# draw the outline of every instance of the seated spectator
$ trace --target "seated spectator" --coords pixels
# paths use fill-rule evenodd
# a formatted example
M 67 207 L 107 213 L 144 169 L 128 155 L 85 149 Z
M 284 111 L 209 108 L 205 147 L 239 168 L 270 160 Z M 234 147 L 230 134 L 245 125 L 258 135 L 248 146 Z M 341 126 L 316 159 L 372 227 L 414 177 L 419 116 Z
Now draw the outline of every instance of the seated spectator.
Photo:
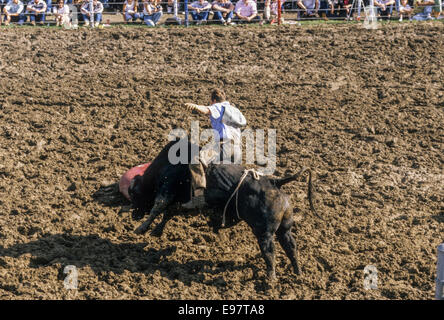
M 344 16 L 344 10 L 341 10 L 341 0 L 328 0 L 327 4 L 327 8 L 328 8 L 326 16 L 329 18 L 336 18 L 342 16 Z M 320 12 L 323 9 L 322 2 L 321 0 Z
M 146 24 L 151 27 L 152 27 L 156 26 L 161 17 L 162 17 L 163 13 L 161 5 L 158 2 L 158 0 L 145 0 L 143 3 L 143 19 Z
M 377 6 L 379 16 L 386 19 L 390 19 L 393 9 L 393 5 L 395 4 L 395 0 L 374 0 L 374 4 L 376 8 Z
M 336 2 L 339 0 L 320 0 L 320 3 L 319 12 L 322 18 L 327 21 L 329 16 L 335 16 L 330 14 L 332 7 L 333 7 L 333 12 L 335 12 L 334 10 L 334 6 L 331 5 L 334 4 L 331 2 Z
M 103 5 L 100 1 L 96 0 L 93 0 L 93 10 L 95 28 L 96 26 L 97 28 L 102 20 Z M 84 21 L 85 26 L 89 26 L 90 18 L 90 5 L 89 1 L 85 1 L 81 7 L 81 11 Z
M 277 19 L 278 13 L 278 1 L 276 0 L 265 0 L 264 16 L 264 20 L 269 21 L 271 25 L 272 24 L 276 23 L 278 18 Z M 281 0 L 281 10 L 283 6 L 286 0 Z M 282 16 L 281 19 L 282 21 Z
M 27 12 L 29 15 L 30 20 L 31 24 L 35 26 L 37 20 L 41 26 L 42 25 L 43 25 L 45 21 L 45 15 L 47 7 L 46 3 L 42 0 L 32 0 L 28 3 L 27 8 Z
M 352 1 L 348 0 L 341 0 L 339 1 L 340 5 L 340 10 L 341 8 L 339 15 L 341 16 L 345 15 L 348 18 L 350 14 L 350 11 L 352 7 Z M 393 6 L 392 5 L 391 9 L 392 11 L 393 7 Z M 391 0 L 394 1 L 396 0 Z M 390 12 L 391 15 L 391 11 Z
M 167 3 L 167 13 L 173 13 L 173 7 L 174 5 L 173 0 L 168 0 Z
M 320 5 L 320 4 L 319 0 L 298 0 L 297 4 L 303 11 L 304 9 L 303 16 L 304 17 L 319 17 L 318 12 Z
M 413 20 L 412 19 L 413 8 L 408 4 L 408 0 L 402 0 L 400 1 L 399 10 L 399 14 L 400 16 L 399 21 L 403 21 L 403 16 L 406 15 L 409 17 L 409 20 Z
M 207 21 L 210 9 L 211 9 L 211 5 L 208 1 L 204 0 L 197 0 L 188 5 L 188 9 L 192 11 L 190 13 L 191 15 L 194 22 L 195 20 L 196 24 L 201 24 Z
M 3 12 L 5 15 L 5 25 L 9 25 L 11 21 L 12 22 L 18 22 L 19 26 L 23 24 L 25 20 L 25 16 L 23 12 L 24 8 L 24 7 L 23 3 L 19 0 L 12 0 L 7 3 L 7 5 L 3 8 Z
M 436 4 L 435 0 L 417 0 L 416 5 L 420 7 L 424 7 L 424 8 L 423 12 L 421 12 L 413 16 L 413 20 L 423 21 L 424 20 L 430 20 L 434 18 L 432 18 L 432 14 L 433 12 L 436 18 L 437 18 L 442 10 L 441 6 Z
M 132 20 L 132 21 L 136 23 L 137 19 L 143 19 L 143 14 L 141 14 L 137 12 L 138 8 L 138 4 L 137 0 L 126 0 L 123 4 L 123 12 L 124 22 L 127 23 Z
M 55 17 L 56 25 L 56 26 L 69 25 L 70 25 L 70 9 L 68 5 L 64 3 L 64 0 L 59 0 L 57 4 L 58 5 L 53 8 L 53 13 Z
M 215 20 L 219 21 L 223 24 L 231 24 L 231 23 L 233 16 L 234 6 L 230 0 L 215 0 L 212 4 L 213 16 L 213 20 Z
M 257 11 L 257 3 L 252 0 L 239 0 L 236 4 L 235 9 L 235 13 L 240 23 L 261 22 L 261 19 Z

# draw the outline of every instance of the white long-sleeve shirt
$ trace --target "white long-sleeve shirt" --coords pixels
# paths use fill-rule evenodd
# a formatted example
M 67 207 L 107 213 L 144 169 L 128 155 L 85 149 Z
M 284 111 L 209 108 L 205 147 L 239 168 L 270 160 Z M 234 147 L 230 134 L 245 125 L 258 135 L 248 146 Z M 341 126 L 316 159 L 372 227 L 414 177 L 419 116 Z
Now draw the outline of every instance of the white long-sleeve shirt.
M 28 3 L 27 8 L 28 10 L 33 9 L 38 10 L 36 11 L 32 11 L 35 12 L 41 13 L 46 11 L 47 5 L 43 0 L 39 0 L 37 3 L 33 0 L 32 0 Z
M 65 4 L 62 8 L 60 8 L 57 6 L 53 8 L 53 13 L 56 15 L 69 16 L 70 12 L 70 10 L 69 6 Z
M 23 12 L 24 6 L 22 2 L 20 1 L 19 1 L 16 3 L 12 2 L 14 1 L 9 1 L 5 7 L 5 10 L 10 14 L 19 14 Z
M 99 1 L 97 1 L 96 5 L 93 5 L 93 11 L 95 14 L 102 13 L 104 8 L 103 9 L 103 4 Z M 81 12 L 85 14 L 88 13 L 90 13 L 90 5 L 89 1 L 87 1 L 82 5 L 81 10 Z

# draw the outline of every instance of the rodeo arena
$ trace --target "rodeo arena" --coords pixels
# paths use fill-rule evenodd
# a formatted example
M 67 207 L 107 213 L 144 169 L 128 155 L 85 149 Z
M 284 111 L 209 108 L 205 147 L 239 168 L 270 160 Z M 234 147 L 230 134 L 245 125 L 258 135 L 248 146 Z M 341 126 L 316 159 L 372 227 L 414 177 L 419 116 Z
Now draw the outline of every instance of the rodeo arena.
M 268 315 L 260 301 L 338 300 L 444 300 L 444 17 L 442 0 L 183 0 L 82 0 L 0 0 L 0 300 L 191 300 L 256 301 L 241 310 L 231 306 L 213 310 L 211 316 L 230 314 Z M 181 303 L 170 311 L 178 315 L 210 315 L 211 309 L 197 309 Z

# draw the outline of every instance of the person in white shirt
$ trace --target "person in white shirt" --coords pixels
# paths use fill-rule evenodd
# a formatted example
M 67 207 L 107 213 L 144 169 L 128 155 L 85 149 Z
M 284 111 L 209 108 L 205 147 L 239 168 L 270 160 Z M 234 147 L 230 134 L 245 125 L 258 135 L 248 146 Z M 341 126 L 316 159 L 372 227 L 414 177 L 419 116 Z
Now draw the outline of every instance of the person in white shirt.
M 69 25 L 70 25 L 70 10 L 68 5 L 64 4 L 64 0 L 59 0 L 57 4 L 58 5 L 53 8 L 53 13 L 55 17 L 56 22 L 56 26 Z
M 162 17 L 163 13 L 161 5 L 158 2 L 158 0 L 145 0 L 143 3 L 143 19 L 145 23 L 146 24 L 150 27 L 152 27 L 156 26 L 161 17 Z
M 24 7 L 23 3 L 19 0 L 12 0 L 7 3 L 7 5 L 3 8 L 3 12 L 5 15 L 5 25 L 9 25 L 10 22 L 18 22 L 19 25 L 22 25 L 24 23 L 25 19 L 24 11 Z
M 219 161 L 231 162 L 232 157 L 236 158 L 235 153 L 235 148 L 241 144 L 241 127 L 246 126 L 246 119 L 238 108 L 228 102 L 224 92 L 219 89 L 214 89 L 211 94 L 211 106 L 205 106 L 186 102 L 185 106 L 188 110 L 195 111 L 208 117 L 215 135 L 213 148 L 202 148 L 198 154 L 191 154 L 192 162 L 188 165 L 191 173 L 191 182 L 194 195 L 190 201 L 182 205 L 186 209 L 202 208 L 205 206 L 204 189 L 207 187 L 204 167 L 207 167 L 211 163 Z
M 45 21 L 45 14 L 47 7 L 47 5 L 44 0 L 32 0 L 28 3 L 27 8 L 27 12 L 29 15 L 30 21 L 32 25 L 36 25 L 36 20 L 41 25 L 43 25 Z
M 208 1 L 204 0 L 197 0 L 188 5 L 188 9 L 191 10 L 190 13 L 192 17 L 193 21 L 195 21 L 197 25 L 207 21 L 212 5 Z
M 403 21 L 403 16 L 406 15 L 409 17 L 409 20 L 413 20 L 412 19 L 413 8 L 408 4 L 408 0 L 401 0 L 399 6 L 399 21 Z
M 143 14 L 137 12 L 138 10 L 138 1 L 136 0 L 125 0 L 124 4 L 123 5 L 123 12 L 124 22 L 127 23 L 132 20 L 134 22 L 136 22 L 138 18 L 139 19 L 143 19 Z
M 297 3 L 297 4 L 300 8 L 304 10 L 303 15 L 303 16 L 308 17 L 318 17 L 318 12 L 320 5 L 320 1 L 318 0 L 299 0 Z
M 93 0 L 93 5 L 94 23 L 97 28 L 102 20 L 102 13 L 104 8 L 102 3 L 101 2 L 97 0 Z M 81 12 L 84 20 L 85 26 L 89 26 L 90 18 L 90 5 L 89 1 L 85 1 L 81 7 Z

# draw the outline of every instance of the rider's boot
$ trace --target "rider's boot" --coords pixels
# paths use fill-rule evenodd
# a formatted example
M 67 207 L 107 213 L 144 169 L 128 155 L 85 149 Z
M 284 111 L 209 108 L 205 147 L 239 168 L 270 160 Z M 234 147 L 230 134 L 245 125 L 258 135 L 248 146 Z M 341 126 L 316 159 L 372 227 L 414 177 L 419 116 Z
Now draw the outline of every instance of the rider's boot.
M 182 204 L 182 207 L 188 209 L 200 209 L 204 208 L 206 204 L 204 194 L 204 188 L 199 188 L 194 191 L 194 195 L 188 203 Z

